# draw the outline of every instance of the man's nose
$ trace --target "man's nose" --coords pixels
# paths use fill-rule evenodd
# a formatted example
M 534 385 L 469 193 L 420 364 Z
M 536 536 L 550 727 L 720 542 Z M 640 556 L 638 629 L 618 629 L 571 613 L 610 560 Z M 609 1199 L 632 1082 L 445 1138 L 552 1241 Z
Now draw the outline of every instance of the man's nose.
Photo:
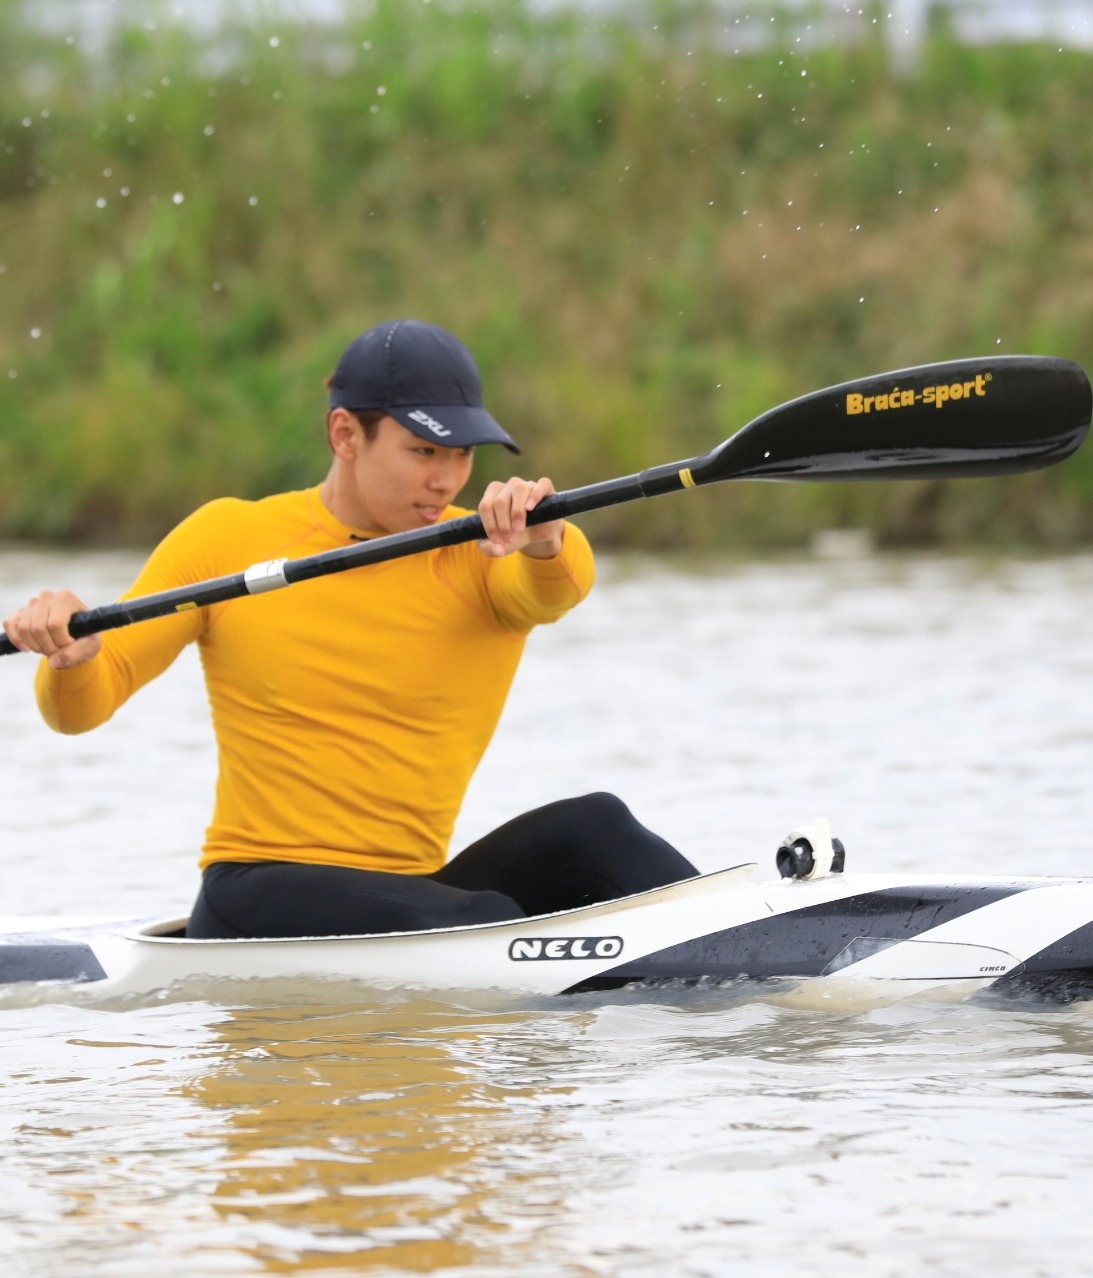
M 437 491 L 451 488 L 453 484 L 452 473 L 452 467 L 447 464 L 441 464 L 431 470 L 428 481 L 429 488 Z

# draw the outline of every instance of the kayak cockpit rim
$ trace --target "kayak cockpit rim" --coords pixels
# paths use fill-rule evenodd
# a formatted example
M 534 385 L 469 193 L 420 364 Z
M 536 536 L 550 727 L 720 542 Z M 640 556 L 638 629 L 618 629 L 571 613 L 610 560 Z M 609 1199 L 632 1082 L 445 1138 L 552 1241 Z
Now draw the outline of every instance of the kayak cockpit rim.
M 381 933 L 342 934 L 319 936 L 214 938 L 194 938 L 185 936 L 188 916 L 152 921 L 123 934 L 126 939 L 143 943 L 200 945 L 237 944 L 291 944 L 297 942 L 398 939 L 440 934 L 478 933 L 562 917 L 587 918 L 598 912 L 616 913 L 641 906 L 650 899 L 669 895 L 675 898 L 707 893 L 713 880 L 722 879 L 727 888 L 751 883 L 758 868 L 758 862 L 747 862 L 612 900 L 542 914 L 486 923 L 468 924 L 453 927 Z

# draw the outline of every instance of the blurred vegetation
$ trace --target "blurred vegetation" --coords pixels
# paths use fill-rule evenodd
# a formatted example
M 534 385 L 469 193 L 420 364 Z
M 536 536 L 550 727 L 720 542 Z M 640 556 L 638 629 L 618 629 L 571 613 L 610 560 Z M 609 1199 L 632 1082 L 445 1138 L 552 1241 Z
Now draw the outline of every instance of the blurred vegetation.
M 492 412 L 525 444 L 524 467 L 568 487 L 702 452 L 762 411 L 800 393 L 883 369 L 999 351 L 1049 353 L 1093 364 L 1093 55 L 1046 45 L 961 46 L 937 24 L 913 69 L 893 65 L 879 18 L 856 44 L 809 46 L 801 19 L 773 12 L 760 47 L 703 0 L 635 4 L 609 14 L 517 0 L 380 0 L 346 8 L 338 25 L 253 19 L 212 32 L 171 18 L 171 6 L 141 5 L 90 50 L 74 32 L 42 28 L 11 0 L 0 8 L 0 537 L 143 542 L 215 494 L 255 495 L 317 482 L 326 470 L 323 381 L 348 339 L 378 320 L 410 314 L 452 327 L 478 355 Z M 1053 471 L 1004 481 L 835 485 L 736 484 L 589 516 L 598 543 L 650 546 L 793 545 L 822 527 L 867 527 L 885 545 L 985 543 L 1070 547 L 1093 539 L 1093 451 Z M 481 450 L 479 483 L 507 466 L 502 450 Z

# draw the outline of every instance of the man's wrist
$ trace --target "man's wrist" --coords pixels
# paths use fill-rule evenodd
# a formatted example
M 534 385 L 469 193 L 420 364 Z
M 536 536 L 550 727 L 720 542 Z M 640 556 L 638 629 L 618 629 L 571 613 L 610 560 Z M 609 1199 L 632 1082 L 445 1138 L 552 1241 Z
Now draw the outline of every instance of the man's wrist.
M 562 551 L 564 544 L 564 525 L 556 537 L 546 540 L 530 542 L 525 546 L 521 548 L 521 553 L 530 558 L 545 560 L 556 558 Z

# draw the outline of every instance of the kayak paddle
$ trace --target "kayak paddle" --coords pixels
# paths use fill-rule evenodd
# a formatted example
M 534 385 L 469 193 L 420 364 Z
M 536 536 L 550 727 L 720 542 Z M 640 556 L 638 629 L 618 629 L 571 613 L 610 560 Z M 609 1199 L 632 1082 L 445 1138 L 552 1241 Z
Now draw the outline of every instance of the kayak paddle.
M 998 356 L 930 364 L 869 377 L 808 394 L 766 412 L 705 455 L 551 495 L 527 515 L 531 525 L 630 501 L 732 479 L 791 481 L 966 477 L 1008 474 L 1045 467 L 1070 456 L 1088 432 L 1093 403 L 1089 381 L 1081 367 L 1067 360 L 1035 356 Z M 484 537 L 480 516 L 468 515 L 441 524 L 399 533 L 305 557 L 259 563 L 237 573 L 74 614 L 68 627 L 74 638 L 282 587 L 306 580 Z M 18 651 L 5 635 L 0 634 L 0 656 Z

